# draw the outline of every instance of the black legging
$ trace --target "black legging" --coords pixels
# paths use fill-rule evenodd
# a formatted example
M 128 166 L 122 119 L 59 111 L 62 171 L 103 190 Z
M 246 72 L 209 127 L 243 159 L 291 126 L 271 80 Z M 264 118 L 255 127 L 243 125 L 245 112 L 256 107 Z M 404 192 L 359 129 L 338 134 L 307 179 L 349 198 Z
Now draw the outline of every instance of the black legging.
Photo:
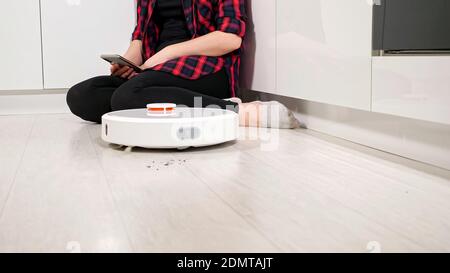
M 211 75 L 205 76 L 197 80 L 190 80 L 175 76 L 171 74 L 157 71 L 148 70 L 141 73 L 132 79 L 128 80 L 114 76 L 100 76 L 82 82 L 74 86 L 68 91 L 67 98 L 67 103 L 72 113 L 85 120 L 100 123 L 102 115 L 112 111 L 141 108 L 145 108 L 147 103 L 173 103 L 190 107 L 204 107 L 212 105 L 238 112 L 238 104 L 224 100 L 222 99 L 230 97 L 229 86 L 227 76 L 223 70 Z M 202 106 L 194 105 L 195 98 L 202 97 Z

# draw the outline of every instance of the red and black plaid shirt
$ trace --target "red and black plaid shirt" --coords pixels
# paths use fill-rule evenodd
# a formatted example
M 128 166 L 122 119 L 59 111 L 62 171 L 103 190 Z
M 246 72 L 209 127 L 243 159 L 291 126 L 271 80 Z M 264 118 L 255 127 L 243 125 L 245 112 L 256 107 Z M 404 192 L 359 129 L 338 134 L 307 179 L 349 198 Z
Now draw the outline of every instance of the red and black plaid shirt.
M 193 38 L 212 32 L 216 30 L 235 34 L 243 38 L 246 30 L 246 16 L 244 6 L 244 0 L 181 0 L 183 5 L 187 26 Z M 230 82 L 231 96 L 235 96 L 238 89 L 238 81 L 241 49 L 220 57 L 198 56 L 185 56 L 177 58 L 156 66 L 151 69 L 155 70 L 168 72 L 174 75 L 189 79 L 197 79 L 203 76 L 217 72 L 224 68 L 228 76 Z M 154 21 L 151 19 L 156 0 L 137 0 L 137 23 L 132 36 L 132 40 L 141 40 L 143 43 L 143 54 L 144 60 L 149 59 L 156 51 L 157 43 L 160 31 Z

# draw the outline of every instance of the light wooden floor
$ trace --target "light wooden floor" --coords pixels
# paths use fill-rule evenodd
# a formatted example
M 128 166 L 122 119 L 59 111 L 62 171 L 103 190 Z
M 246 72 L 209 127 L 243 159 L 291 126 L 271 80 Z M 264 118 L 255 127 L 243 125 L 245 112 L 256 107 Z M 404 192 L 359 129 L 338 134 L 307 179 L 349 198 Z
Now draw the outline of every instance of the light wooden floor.
M 40 115 L 36 116 L 0 116 L 0 251 L 62 252 L 73 251 L 94 252 L 162 252 L 310 252 L 367 252 L 371 249 L 386 252 L 409 251 L 450 251 L 450 172 L 435 168 L 305 130 L 262 131 L 256 136 L 254 131 L 241 130 L 248 137 L 235 143 L 209 148 L 184 151 L 152 151 L 141 149 L 129 151 L 105 144 L 100 140 L 100 126 L 85 123 L 70 115 Z

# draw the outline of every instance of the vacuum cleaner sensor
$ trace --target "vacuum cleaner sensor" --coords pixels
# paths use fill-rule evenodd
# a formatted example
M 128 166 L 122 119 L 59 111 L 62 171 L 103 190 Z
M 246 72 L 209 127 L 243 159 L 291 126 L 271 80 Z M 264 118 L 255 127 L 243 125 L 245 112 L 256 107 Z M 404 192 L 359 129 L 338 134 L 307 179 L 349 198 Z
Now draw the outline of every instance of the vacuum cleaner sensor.
M 239 118 L 238 114 L 232 111 L 219 109 L 207 108 L 185 108 L 163 109 L 157 105 L 148 105 L 146 109 L 138 109 L 118 111 L 105 114 L 102 118 L 102 139 L 109 143 L 134 147 L 153 148 L 157 149 L 174 148 L 182 149 L 190 147 L 200 147 L 214 145 L 238 139 Z

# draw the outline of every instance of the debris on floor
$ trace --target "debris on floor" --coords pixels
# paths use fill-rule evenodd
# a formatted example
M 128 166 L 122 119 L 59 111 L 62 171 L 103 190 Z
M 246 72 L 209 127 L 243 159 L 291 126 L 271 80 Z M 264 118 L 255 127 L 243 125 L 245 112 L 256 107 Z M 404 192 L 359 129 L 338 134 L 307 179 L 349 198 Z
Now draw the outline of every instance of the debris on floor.
M 149 169 L 158 171 L 163 168 L 166 168 L 172 166 L 179 166 L 183 165 L 188 161 L 185 159 L 180 159 L 174 160 L 176 159 L 169 159 L 171 160 L 163 161 L 152 161 L 150 165 L 145 166 Z

